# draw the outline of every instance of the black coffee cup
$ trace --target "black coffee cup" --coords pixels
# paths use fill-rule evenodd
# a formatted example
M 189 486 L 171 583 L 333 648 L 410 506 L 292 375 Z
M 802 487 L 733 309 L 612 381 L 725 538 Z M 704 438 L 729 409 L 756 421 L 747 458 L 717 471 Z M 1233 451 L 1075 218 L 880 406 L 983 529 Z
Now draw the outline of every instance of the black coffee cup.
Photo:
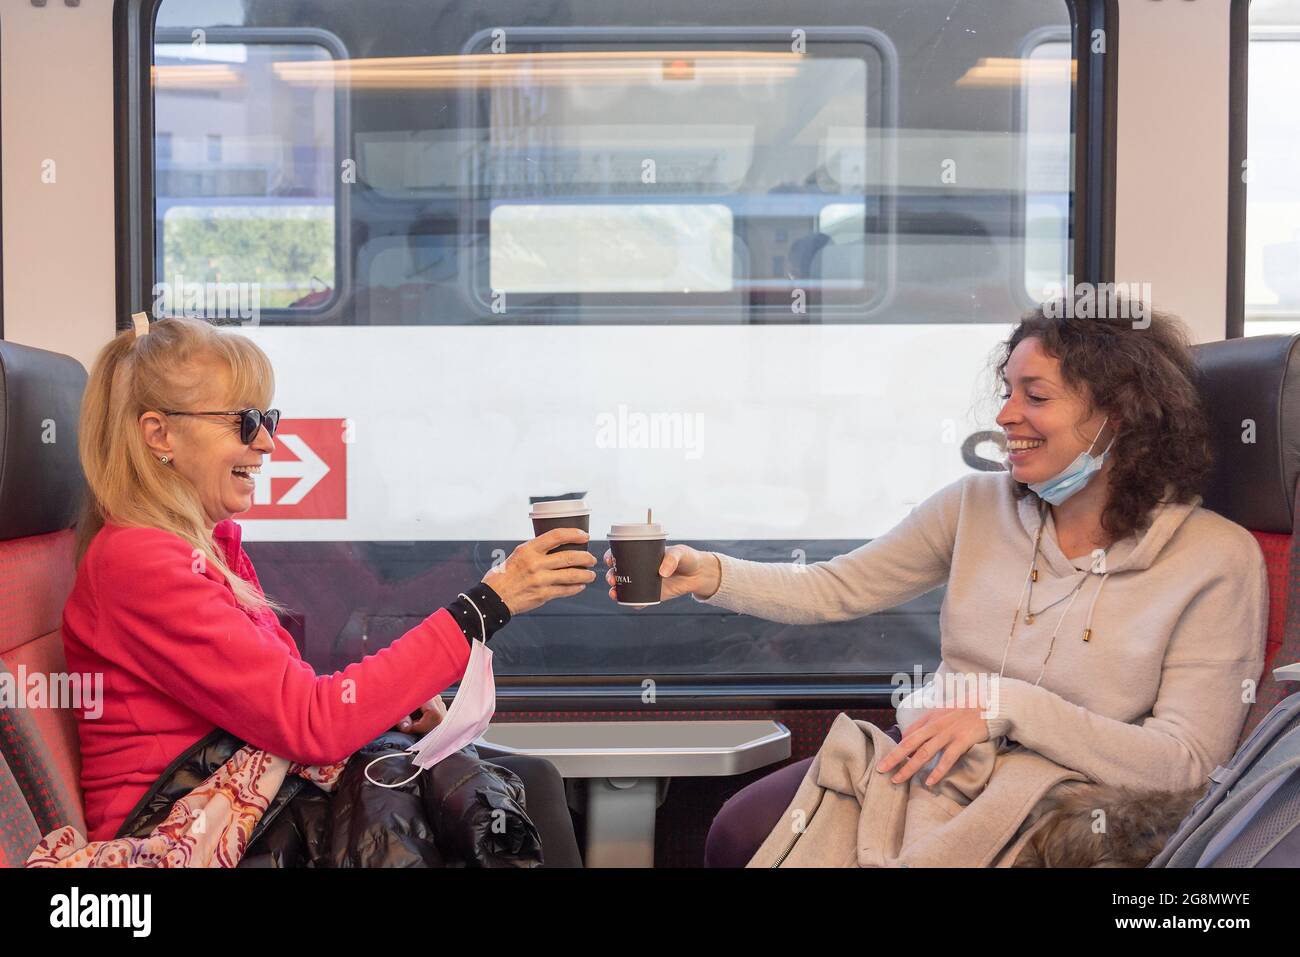
M 608 536 L 614 561 L 614 573 L 616 600 L 618 604 L 641 607 L 660 603 L 662 599 L 662 580 L 659 570 L 664 558 L 666 534 L 658 523 L 613 524 Z
M 535 537 L 557 528 L 578 528 L 589 533 L 590 512 L 583 499 L 566 499 L 564 500 L 546 501 L 534 503 L 530 511 Z M 587 545 L 576 543 L 569 543 L 550 550 L 549 554 L 565 550 L 587 551 Z

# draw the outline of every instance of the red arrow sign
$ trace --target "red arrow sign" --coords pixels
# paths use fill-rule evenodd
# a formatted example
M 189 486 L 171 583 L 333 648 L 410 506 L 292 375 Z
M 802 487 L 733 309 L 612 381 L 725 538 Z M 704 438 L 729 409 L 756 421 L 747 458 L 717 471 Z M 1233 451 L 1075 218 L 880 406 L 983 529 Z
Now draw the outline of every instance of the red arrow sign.
M 345 519 L 347 515 L 346 488 L 347 443 L 344 439 L 347 419 L 281 419 L 275 438 L 276 448 L 255 480 L 253 508 L 239 517 L 252 519 Z

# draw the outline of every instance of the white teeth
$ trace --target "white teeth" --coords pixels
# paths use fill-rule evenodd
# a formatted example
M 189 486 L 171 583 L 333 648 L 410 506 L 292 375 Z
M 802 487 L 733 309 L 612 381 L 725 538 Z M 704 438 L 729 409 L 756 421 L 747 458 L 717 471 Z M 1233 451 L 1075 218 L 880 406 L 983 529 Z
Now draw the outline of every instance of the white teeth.
M 1021 451 L 1036 448 L 1044 444 L 1044 440 L 1008 440 L 1005 447 L 1010 451 Z
M 247 466 L 245 467 L 237 467 L 231 471 L 233 471 L 238 474 L 247 475 L 253 475 L 260 474 L 261 468 L 260 466 Z

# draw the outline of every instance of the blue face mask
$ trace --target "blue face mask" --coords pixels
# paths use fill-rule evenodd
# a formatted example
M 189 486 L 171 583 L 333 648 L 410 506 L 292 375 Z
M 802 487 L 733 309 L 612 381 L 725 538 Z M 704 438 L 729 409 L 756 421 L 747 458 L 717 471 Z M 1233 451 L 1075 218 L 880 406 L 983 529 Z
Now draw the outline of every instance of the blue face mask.
M 1092 448 L 1108 420 L 1108 416 L 1086 452 L 1082 453 L 1065 469 L 1053 477 L 1041 482 L 1029 484 L 1029 488 L 1035 492 L 1038 496 L 1052 505 L 1060 505 L 1084 487 L 1093 475 L 1100 471 L 1114 439 L 1101 454 L 1094 458 L 1090 453 Z

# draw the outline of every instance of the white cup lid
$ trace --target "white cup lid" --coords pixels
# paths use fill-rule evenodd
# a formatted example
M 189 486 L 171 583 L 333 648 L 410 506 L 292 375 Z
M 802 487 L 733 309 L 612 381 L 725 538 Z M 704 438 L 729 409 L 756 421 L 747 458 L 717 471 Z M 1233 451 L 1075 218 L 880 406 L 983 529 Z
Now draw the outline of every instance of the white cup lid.
M 564 500 L 553 500 L 534 503 L 530 512 L 531 518 L 545 518 L 577 516 L 590 514 L 584 499 L 566 499 Z
M 663 539 L 667 537 L 660 523 L 625 523 L 625 524 L 612 524 L 607 540 Z

